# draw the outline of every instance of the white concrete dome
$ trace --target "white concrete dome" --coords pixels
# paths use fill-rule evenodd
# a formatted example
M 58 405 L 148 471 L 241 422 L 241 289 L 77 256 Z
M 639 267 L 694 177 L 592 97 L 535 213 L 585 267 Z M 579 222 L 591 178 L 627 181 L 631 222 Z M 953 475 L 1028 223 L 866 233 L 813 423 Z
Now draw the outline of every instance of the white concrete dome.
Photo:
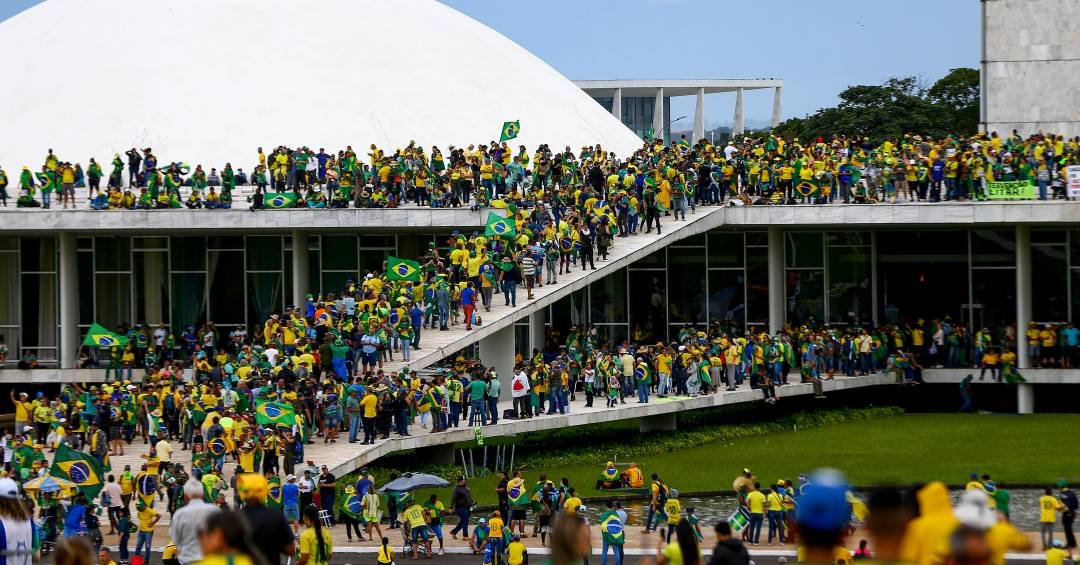
M 430 0 L 49 0 L 0 23 L 0 52 L 5 53 L 0 91 L 4 135 L 0 137 L 0 162 L 10 174 L 25 165 L 39 169 L 49 147 L 63 160 L 83 163 L 94 156 L 108 172 L 112 154 L 150 146 L 161 163 L 176 161 L 220 167 L 227 161 L 245 169 L 255 162 L 256 148 L 289 145 L 336 150 L 350 145 L 363 157 L 372 142 L 390 151 L 413 140 L 425 147 L 465 146 L 498 139 L 503 121 L 520 120 L 521 133 L 511 146 L 523 144 L 531 151 L 541 142 L 556 150 L 598 143 L 620 155 L 629 155 L 641 141 L 608 112 L 551 67 L 499 33 L 453 9 Z

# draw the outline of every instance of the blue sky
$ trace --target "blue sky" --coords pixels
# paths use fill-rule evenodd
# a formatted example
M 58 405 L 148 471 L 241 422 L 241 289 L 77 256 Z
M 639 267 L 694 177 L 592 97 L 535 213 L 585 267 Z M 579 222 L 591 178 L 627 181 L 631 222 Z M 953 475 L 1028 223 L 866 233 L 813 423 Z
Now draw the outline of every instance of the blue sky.
M 979 0 L 642 0 L 545 0 L 539 3 L 508 0 L 442 0 L 449 5 L 489 25 L 540 57 L 571 79 L 654 78 L 783 78 L 784 117 L 800 116 L 837 103 L 837 94 L 850 84 L 876 84 L 891 76 L 916 75 L 931 83 L 954 67 L 980 65 Z M 759 125 L 771 117 L 772 92 L 748 92 L 745 99 L 747 125 Z M 731 122 L 735 95 L 718 94 L 706 96 L 706 121 L 712 126 Z M 34 4 L 39 0 L 0 0 L 0 21 Z M 693 97 L 673 99 L 672 117 L 693 114 Z

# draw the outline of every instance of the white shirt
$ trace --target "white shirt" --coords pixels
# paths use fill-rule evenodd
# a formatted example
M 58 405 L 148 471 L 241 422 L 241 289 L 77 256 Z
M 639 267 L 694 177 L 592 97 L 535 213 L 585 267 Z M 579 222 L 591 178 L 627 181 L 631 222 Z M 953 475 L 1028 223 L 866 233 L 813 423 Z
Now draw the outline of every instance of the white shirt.
M 265 354 L 268 361 L 271 366 L 276 366 L 276 363 L 279 352 L 275 347 L 269 347 L 264 350 L 264 354 Z
M 301 476 L 297 481 L 299 492 L 304 493 L 309 493 L 313 491 L 314 485 L 313 480 Z
M 523 371 L 515 375 L 512 380 L 511 386 L 512 398 L 520 398 L 529 394 L 529 382 L 526 373 Z
M 120 507 L 123 505 L 122 500 L 122 491 L 119 483 L 114 481 L 108 483 L 103 487 L 102 492 L 108 494 L 110 500 L 109 507 Z
M 156 347 L 161 347 L 164 345 L 167 334 L 167 330 L 160 327 L 153 332 L 153 336 L 155 343 Z

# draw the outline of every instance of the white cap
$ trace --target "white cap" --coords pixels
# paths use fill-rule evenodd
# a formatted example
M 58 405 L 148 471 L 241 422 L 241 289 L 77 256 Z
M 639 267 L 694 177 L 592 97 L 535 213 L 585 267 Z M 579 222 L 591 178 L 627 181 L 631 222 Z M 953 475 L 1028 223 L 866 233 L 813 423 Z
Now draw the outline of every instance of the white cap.
M 10 478 L 0 478 L 0 498 L 17 499 L 19 495 L 19 488 L 17 483 Z
M 58 422 L 62 424 L 67 422 L 67 419 L 65 418 L 60 418 Z
M 288 481 L 295 481 L 296 479 L 295 475 L 289 474 L 286 479 Z
M 34 430 L 34 428 L 33 427 L 28 425 L 29 426 L 25 426 L 23 429 L 24 432 L 30 432 Z

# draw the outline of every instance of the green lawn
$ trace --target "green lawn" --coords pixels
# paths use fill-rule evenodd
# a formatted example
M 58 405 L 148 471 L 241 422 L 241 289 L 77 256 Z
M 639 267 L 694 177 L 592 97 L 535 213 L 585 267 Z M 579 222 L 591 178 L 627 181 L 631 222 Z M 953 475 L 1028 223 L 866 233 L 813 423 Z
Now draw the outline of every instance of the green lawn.
M 796 479 L 798 475 L 822 466 L 838 467 L 854 485 L 907 484 L 935 480 L 963 484 L 971 472 L 988 473 L 999 483 L 1052 483 L 1060 478 L 1080 479 L 1080 453 L 1069 431 L 1080 425 L 1080 415 L 1042 414 L 1029 416 L 962 414 L 916 414 L 847 423 L 724 442 L 716 442 L 660 455 L 640 457 L 636 461 L 646 474 L 657 472 L 668 484 L 684 492 L 730 490 L 732 479 L 747 466 L 765 483 L 781 478 Z M 583 497 L 601 495 L 593 488 L 604 459 L 567 466 L 525 469 L 523 476 L 530 486 L 543 471 L 554 481 L 567 476 Z M 470 487 L 479 504 L 494 504 L 496 477 L 491 474 L 471 481 Z M 439 492 L 441 499 L 449 495 L 449 488 Z

